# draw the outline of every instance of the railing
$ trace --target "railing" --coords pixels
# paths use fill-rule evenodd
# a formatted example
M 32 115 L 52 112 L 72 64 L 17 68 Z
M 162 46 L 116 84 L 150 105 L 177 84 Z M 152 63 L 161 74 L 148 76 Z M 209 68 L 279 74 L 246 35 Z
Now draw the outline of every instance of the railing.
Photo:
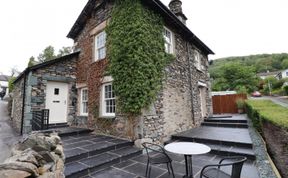
M 50 129 L 49 128 L 49 110 L 47 109 L 42 109 L 44 110 L 34 111 L 32 113 L 32 121 L 31 119 L 32 129 L 33 131 L 42 130 Z

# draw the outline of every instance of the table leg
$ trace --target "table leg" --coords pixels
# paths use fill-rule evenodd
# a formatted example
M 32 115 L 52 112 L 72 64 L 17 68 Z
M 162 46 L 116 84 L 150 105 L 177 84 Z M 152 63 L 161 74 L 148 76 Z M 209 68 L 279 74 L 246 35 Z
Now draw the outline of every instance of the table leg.
M 185 159 L 186 172 L 186 176 L 185 174 L 184 178 L 191 178 L 195 177 L 193 175 L 192 160 L 192 156 L 190 155 L 184 155 Z

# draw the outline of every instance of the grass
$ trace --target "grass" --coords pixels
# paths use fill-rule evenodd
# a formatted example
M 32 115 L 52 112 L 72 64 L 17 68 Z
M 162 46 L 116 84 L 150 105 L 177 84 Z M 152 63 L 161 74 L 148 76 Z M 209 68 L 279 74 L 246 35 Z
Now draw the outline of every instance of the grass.
M 278 105 L 273 102 L 269 100 L 247 100 L 246 102 L 248 110 L 248 112 L 252 112 L 257 113 L 258 117 L 260 117 L 260 119 L 266 120 L 274 124 L 275 125 L 288 129 L 288 108 Z

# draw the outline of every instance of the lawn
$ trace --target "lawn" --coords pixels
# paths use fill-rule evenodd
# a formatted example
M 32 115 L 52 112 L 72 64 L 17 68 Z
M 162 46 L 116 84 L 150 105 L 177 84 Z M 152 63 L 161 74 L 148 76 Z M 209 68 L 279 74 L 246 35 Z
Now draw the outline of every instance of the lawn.
M 269 100 L 247 100 L 246 102 L 247 106 L 247 110 L 248 114 L 249 115 L 253 117 L 257 116 L 261 119 L 269 121 L 275 125 L 288 129 L 288 109 L 279 105 L 278 105 L 273 102 Z

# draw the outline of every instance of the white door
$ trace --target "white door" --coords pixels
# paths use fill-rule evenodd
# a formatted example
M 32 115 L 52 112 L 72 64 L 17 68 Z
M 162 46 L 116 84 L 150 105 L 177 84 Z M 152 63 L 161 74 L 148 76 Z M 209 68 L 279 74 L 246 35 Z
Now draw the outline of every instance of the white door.
M 49 109 L 49 124 L 58 123 L 62 123 L 67 122 L 67 109 L 68 109 L 67 105 L 68 93 L 68 85 L 67 83 L 55 82 L 47 82 L 46 95 L 46 109 Z

